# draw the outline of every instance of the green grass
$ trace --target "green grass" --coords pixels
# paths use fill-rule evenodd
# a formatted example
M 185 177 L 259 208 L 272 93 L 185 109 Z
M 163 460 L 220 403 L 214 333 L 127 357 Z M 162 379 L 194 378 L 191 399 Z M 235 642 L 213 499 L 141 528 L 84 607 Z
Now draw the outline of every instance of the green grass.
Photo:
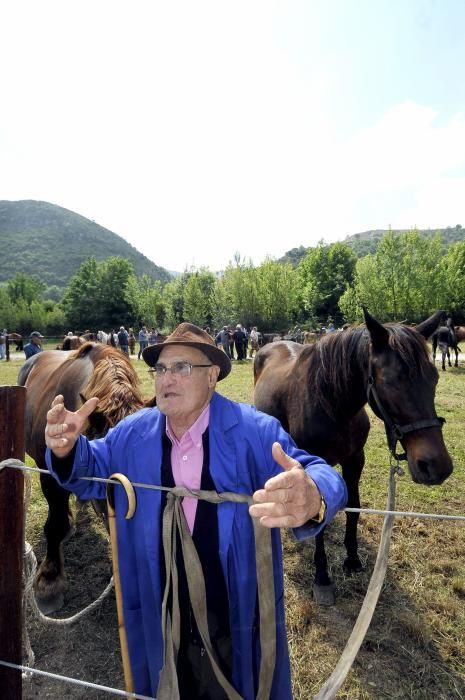
M 349 700 L 374 700 L 380 698 L 440 699 L 465 698 L 465 523 L 399 518 L 395 523 L 386 580 L 371 626 L 352 670 L 337 697 Z M 349 578 L 342 575 L 341 566 L 345 553 L 342 543 L 344 535 L 344 515 L 339 514 L 327 531 L 328 555 L 331 573 L 336 582 L 337 600 L 335 608 L 318 608 L 312 600 L 313 541 L 296 543 L 288 533 L 284 534 L 287 621 L 293 671 L 294 691 L 296 700 L 307 700 L 315 694 L 334 668 L 350 633 L 363 600 L 376 555 L 383 518 L 367 515 L 361 516 L 359 531 L 360 556 L 366 568 L 359 575 Z M 397 509 L 465 515 L 465 369 L 454 369 L 440 374 L 437 395 L 437 414 L 445 416 L 444 437 L 454 461 L 454 473 L 443 485 L 429 488 L 413 483 L 408 474 L 397 479 Z M 361 498 L 363 507 L 385 507 L 390 462 L 382 423 L 371 414 L 371 429 L 366 451 L 366 463 L 361 483 Z M 233 363 L 232 374 L 218 385 L 219 392 L 235 400 L 253 402 L 253 381 L 252 362 Z M 35 485 L 28 523 L 28 538 L 35 548 L 40 544 L 45 510 Z M 14 360 L 9 363 L 0 362 L 0 384 L 14 384 L 22 361 Z M 148 399 L 153 394 L 153 379 L 142 361 L 133 360 L 141 380 L 144 394 Z

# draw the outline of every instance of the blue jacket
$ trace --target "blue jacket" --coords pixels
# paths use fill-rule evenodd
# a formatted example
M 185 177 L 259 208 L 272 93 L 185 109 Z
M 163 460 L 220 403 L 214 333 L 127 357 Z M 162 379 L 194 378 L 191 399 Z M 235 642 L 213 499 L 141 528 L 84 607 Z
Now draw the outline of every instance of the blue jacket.
M 162 592 L 160 578 L 160 491 L 136 487 L 137 507 L 134 519 L 124 520 L 126 498 L 122 488 L 114 487 L 117 523 L 119 564 L 123 596 L 123 608 L 135 692 L 155 696 L 163 660 L 161 621 Z M 345 484 L 340 474 L 321 459 L 298 449 L 277 420 L 247 405 L 235 403 L 215 393 L 211 400 L 209 429 L 210 471 L 218 492 L 229 491 L 250 495 L 263 486 L 267 479 L 283 471 L 271 456 L 272 443 L 278 440 L 286 453 L 298 460 L 315 481 L 327 504 L 326 524 L 346 504 L 347 494 Z M 217 505 L 220 550 L 219 554 L 228 591 L 233 652 L 233 684 L 245 700 L 253 700 L 257 693 L 260 652 L 254 621 L 257 591 L 253 527 L 247 504 L 226 502 Z M 114 472 L 124 472 L 132 482 L 159 484 L 165 416 L 155 408 L 141 410 L 123 420 L 102 439 L 90 442 L 81 435 L 78 443 L 71 478 L 62 485 L 84 499 L 105 497 L 105 485 L 78 479 L 83 476 L 107 477 Z M 279 529 L 273 529 L 272 535 L 277 631 L 277 653 L 271 700 L 292 700 L 290 669 L 284 617 L 282 550 Z M 314 536 L 324 525 L 304 525 L 294 531 L 298 539 Z M 51 465 L 51 454 L 47 450 L 47 463 L 52 474 L 59 480 Z
M 39 346 L 34 343 L 30 342 L 23 347 L 26 359 L 30 358 L 30 357 L 43 351 L 42 347 Z

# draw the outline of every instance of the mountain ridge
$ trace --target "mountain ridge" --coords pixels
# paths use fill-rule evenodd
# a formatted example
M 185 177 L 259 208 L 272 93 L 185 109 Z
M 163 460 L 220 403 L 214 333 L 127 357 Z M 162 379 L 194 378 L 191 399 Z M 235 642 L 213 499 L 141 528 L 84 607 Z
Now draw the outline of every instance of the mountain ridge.
M 7 251 L 0 258 L 0 282 L 10 279 L 18 272 L 36 276 L 48 286 L 66 287 L 69 281 L 78 270 L 82 262 L 91 256 L 100 262 L 112 256 L 120 256 L 128 259 L 133 263 L 136 276 L 146 274 L 154 280 L 159 280 L 163 283 L 171 279 L 170 273 L 162 267 L 158 266 L 120 236 L 89 219 L 64 207 L 39 200 L 0 200 L 0 243 L 2 250 Z

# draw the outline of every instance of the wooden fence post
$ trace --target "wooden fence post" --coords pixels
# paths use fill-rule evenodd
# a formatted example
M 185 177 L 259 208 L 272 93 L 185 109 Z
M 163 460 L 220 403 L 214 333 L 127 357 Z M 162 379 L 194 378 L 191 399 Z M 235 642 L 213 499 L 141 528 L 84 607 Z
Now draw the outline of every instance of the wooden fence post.
M 22 571 L 23 541 L 24 479 L 22 471 L 6 468 L 0 471 L 0 660 L 18 664 L 22 664 Z M 17 386 L 0 386 L 0 461 L 12 458 L 24 461 L 24 437 L 26 388 Z M 20 671 L 0 665 L 0 681 L 1 697 L 11 700 L 20 700 L 22 696 L 22 675 Z

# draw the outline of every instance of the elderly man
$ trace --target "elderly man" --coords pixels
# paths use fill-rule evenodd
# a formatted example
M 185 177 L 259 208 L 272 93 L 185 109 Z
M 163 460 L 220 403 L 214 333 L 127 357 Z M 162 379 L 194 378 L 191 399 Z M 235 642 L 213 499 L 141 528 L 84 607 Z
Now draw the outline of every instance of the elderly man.
M 38 353 L 42 351 L 43 349 L 41 345 L 41 341 L 44 337 L 37 331 L 33 331 L 30 335 L 30 342 L 24 346 L 24 351 L 26 359 L 27 359 Z
M 55 398 L 48 413 L 46 430 L 47 458 L 50 471 L 63 485 L 85 499 L 105 496 L 104 485 L 80 477 L 107 477 L 114 472 L 122 472 L 133 482 L 168 487 L 181 486 L 215 492 L 253 495 L 253 505 L 228 501 L 216 503 L 184 497 L 181 512 L 188 538 L 192 536 L 205 579 L 208 632 L 214 654 L 204 652 L 210 646 L 199 632 L 179 543 L 177 549 L 180 631 L 175 679 L 176 690 L 162 697 L 194 699 L 256 698 L 261 654 L 257 627 L 261 625 L 257 599 L 257 573 L 252 516 L 268 528 L 293 527 L 297 538 L 313 537 L 346 503 L 346 489 L 341 476 L 321 459 L 299 450 L 277 420 L 247 405 L 235 403 L 216 393 L 215 386 L 231 371 L 231 361 L 206 332 L 189 323 L 182 323 L 163 343 L 145 348 L 143 358 L 156 374 L 156 408 L 145 408 L 120 422 L 105 438 L 90 442 L 80 434 L 99 400 L 91 397 L 75 414 L 65 408 L 62 395 Z M 121 488 L 115 490 L 118 530 L 118 551 L 125 625 L 134 690 L 155 697 L 166 657 L 161 623 L 166 603 L 172 615 L 176 592 L 166 584 L 167 572 L 161 539 L 161 524 L 167 498 L 161 491 L 137 488 L 137 509 L 132 520 L 124 521 L 125 501 Z M 279 529 L 271 530 L 276 619 L 276 658 L 269 697 L 275 700 L 292 699 L 290 672 L 284 617 L 282 556 Z

